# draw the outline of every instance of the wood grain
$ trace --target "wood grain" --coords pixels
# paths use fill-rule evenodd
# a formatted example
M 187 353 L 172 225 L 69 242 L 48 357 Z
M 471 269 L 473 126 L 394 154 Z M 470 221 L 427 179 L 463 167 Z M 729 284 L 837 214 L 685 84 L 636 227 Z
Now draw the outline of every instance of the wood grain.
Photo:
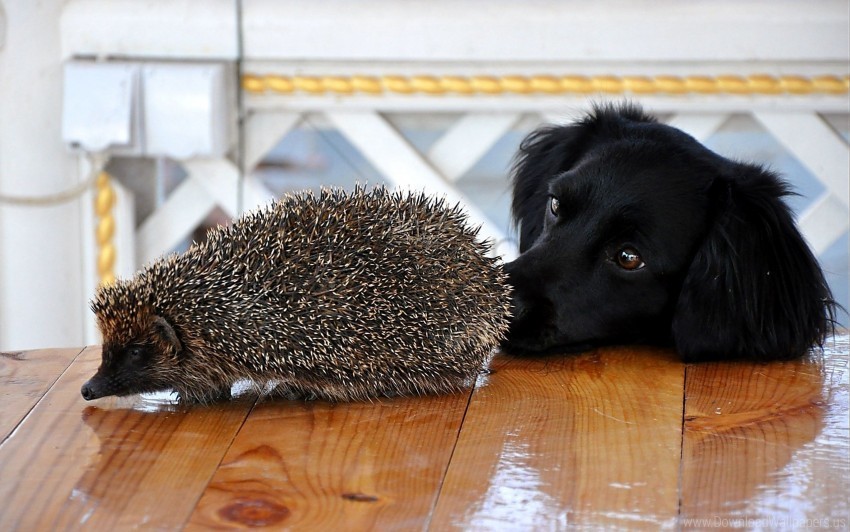
M 81 347 L 71 349 L 50 349 L 37 351 L 7 352 L 0 353 L 0 405 L 0 442 L 5 440 L 37 403 L 61 374 L 71 363 L 78 354 L 82 352 Z
M 850 504 L 847 499 L 850 481 L 850 428 L 848 424 L 848 343 L 845 335 L 829 344 L 825 352 L 802 360 L 766 364 L 722 363 L 689 366 L 687 370 L 686 407 L 682 472 L 682 524 L 684 528 L 728 527 L 767 528 L 820 528 L 850 525 Z
M 577 356 L 561 356 L 542 359 L 497 358 L 487 383 L 475 390 L 431 525 L 432 530 L 461 529 L 561 529 L 574 526 L 623 528 L 673 526 L 677 514 L 684 369 L 671 352 L 648 349 L 623 348 L 601 350 Z
M 83 402 L 79 387 L 99 364 L 99 349 L 34 352 L 4 359 L 0 381 L 7 438 L 0 445 L 0 530 L 156 529 L 161 530 L 254 528 L 320 530 L 388 530 L 624 528 L 832 528 L 850 525 L 850 346 L 846 335 L 836 339 L 823 354 L 799 361 L 767 364 L 737 362 L 683 366 L 672 352 L 640 348 L 611 348 L 584 354 L 531 359 L 499 356 L 473 393 L 346 404 L 315 402 L 236 402 L 208 407 L 179 407 L 138 397 Z
M 88 407 L 79 393 L 80 385 L 95 372 L 100 360 L 100 348 L 91 348 L 84 351 L 62 375 L 19 427 L 0 447 L 0 501 L 0 530 L 42 530 L 90 528 L 104 530 L 137 526 L 159 529 L 178 529 L 184 524 L 250 408 L 250 403 L 235 403 L 220 407 L 187 409 L 172 411 L 139 398 L 102 400 Z
M 423 528 L 433 507 L 459 431 L 470 393 L 435 397 L 386 399 L 370 403 L 333 404 L 322 402 L 279 402 L 259 404 L 247 420 L 192 516 L 188 529 L 223 529 L 264 526 L 304 530 L 403 530 Z

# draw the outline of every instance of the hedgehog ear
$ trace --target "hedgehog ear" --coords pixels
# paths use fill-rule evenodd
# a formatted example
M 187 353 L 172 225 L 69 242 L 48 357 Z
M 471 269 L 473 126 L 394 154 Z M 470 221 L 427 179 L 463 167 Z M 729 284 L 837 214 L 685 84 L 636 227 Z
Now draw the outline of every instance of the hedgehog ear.
M 171 345 L 175 352 L 178 353 L 183 350 L 182 345 L 172 325 L 164 318 L 160 316 L 155 316 L 154 321 L 154 326 L 157 333 L 167 344 Z

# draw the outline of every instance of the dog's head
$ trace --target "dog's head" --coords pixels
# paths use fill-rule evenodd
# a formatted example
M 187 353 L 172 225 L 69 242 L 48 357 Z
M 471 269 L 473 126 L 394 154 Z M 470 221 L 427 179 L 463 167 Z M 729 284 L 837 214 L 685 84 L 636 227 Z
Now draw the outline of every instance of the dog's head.
M 673 343 L 686 360 L 733 357 L 780 358 L 795 357 L 823 339 L 833 320 L 832 298 L 815 258 L 796 228 L 782 197 L 788 193 L 786 185 L 771 173 L 758 166 L 732 161 L 713 153 L 683 132 L 659 123 L 634 106 L 601 107 L 576 124 L 543 128 L 532 133 L 522 144 L 514 168 L 513 214 L 520 231 L 520 257 L 505 266 L 514 288 L 514 317 L 505 346 L 512 352 L 541 352 L 579 349 L 589 345 L 630 342 Z

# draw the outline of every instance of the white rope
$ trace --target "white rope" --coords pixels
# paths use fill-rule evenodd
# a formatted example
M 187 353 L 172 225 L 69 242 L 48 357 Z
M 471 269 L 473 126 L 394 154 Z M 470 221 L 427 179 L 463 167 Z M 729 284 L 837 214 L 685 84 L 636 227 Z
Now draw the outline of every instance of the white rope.
M 50 206 L 65 203 L 73 200 L 79 197 L 94 186 L 98 176 L 105 166 L 109 159 L 104 153 L 88 153 L 86 154 L 90 164 L 90 170 L 89 174 L 85 180 L 70 188 L 56 193 L 36 196 L 25 196 L 7 195 L 0 192 L 0 204 L 29 207 Z

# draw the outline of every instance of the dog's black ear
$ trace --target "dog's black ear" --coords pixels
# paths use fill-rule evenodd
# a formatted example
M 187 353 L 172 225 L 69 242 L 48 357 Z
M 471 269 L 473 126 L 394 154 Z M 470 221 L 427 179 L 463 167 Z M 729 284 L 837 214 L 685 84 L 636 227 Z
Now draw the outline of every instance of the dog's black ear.
M 544 126 L 532 132 L 523 140 L 515 157 L 512 170 L 513 184 L 512 217 L 520 232 L 520 253 L 526 251 L 534 242 L 542 231 L 545 210 L 548 199 L 548 183 L 554 177 L 569 170 L 581 156 L 589 128 L 583 123 L 573 125 L 561 126 Z
M 755 166 L 735 164 L 735 177 L 718 179 L 711 190 L 717 209 L 715 218 L 685 277 L 672 322 L 673 339 L 679 352 L 686 361 L 732 358 L 745 358 L 763 360 L 792 358 L 802 355 L 814 344 L 821 345 L 834 324 L 835 303 L 817 260 L 796 227 L 789 209 L 781 198 L 789 193 L 786 185 L 773 174 Z

